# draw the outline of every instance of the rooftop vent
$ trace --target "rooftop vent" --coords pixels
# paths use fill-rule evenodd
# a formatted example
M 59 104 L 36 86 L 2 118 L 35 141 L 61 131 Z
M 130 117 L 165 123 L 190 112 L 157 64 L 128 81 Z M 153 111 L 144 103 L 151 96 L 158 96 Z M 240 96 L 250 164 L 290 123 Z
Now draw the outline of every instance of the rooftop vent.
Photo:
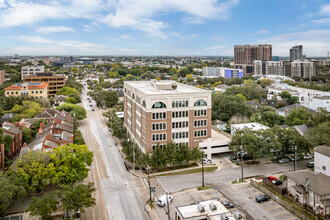
M 61 134 L 53 134 L 52 137 L 54 139 L 62 140 L 61 139 Z
M 158 90 L 176 90 L 177 88 L 177 84 L 174 82 L 169 82 L 164 81 L 160 82 L 152 82 L 153 87 L 154 87 Z
M 203 205 L 200 204 L 199 203 L 197 207 L 199 212 L 205 212 L 205 209 Z
M 209 208 L 213 211 L 217 210 L 217 208 L 215 204 L 213 203 L 209 203 Z

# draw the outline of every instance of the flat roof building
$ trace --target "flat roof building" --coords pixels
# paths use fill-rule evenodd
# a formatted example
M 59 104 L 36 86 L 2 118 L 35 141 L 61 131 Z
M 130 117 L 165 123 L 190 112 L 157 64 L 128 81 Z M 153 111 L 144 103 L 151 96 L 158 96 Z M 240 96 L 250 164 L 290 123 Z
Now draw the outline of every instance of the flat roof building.
M 65 74 L 61 74 L 45 73 L 38 73 L 36 74 L 31 74 L 25 77 L 24 76 L 23 82 L 25 83 L 29 83 L 29 82 L 33 83 L 40 82 L 44 82 L 48 83 L 48 97 L 55 96 L 58 91 L 65 86 L 66 81 L 66 77 Z
M 205 201 L 201 201 L 195 204 L 193 204 L 185 206 L 180 206 L 176 207 L 175 212 L 175 220 L 182 220 L 186 219 L 193 220 L 223 220 L 221 219 L 235 220 L 234 216 L 228 209 L 223 206 L 219 200 L 207 200 Z M 227 216 L 227 218 L 224 217 Z
M 232 124 L 231 127 L 231 135 L 234 135 L 237 130 L 249 129 L 252 130 L 256 131 L 257 130 L 265 130 L 270 128 L 266 126 L 256 122 L 252 122 L 254 123 L 248 123 L 236 124 Z
M 48 97 L 48 83 L 42 82 L 39 82 L 35 83 L 17 83 L 10 86 L 4 89 L 5 91 L 5 95 L 6 97 L 11 96 L 19 97 L 20 96 L 31 96 L 31 97 L 47 99 Z
M 171 81 L 160 81 L 153 80 L 149 81 L 124 81 L 124 125 L 127 129 L 129 136 L 136 142 L 143 152 L 148 153 L 152 153 L 152 151 L 158 144 L 162 145 L 172 141 L 175 143 L 182 143 L 187 144 L 190 148 L 197 147 L 201 141 L 211 137 L 211 92 L 191 86 Z
M 21 69 L 21 77 L 22 81 L 26 76 L 33 74 L 40 73 L 44 72 L 44 66 L 23 66 Z

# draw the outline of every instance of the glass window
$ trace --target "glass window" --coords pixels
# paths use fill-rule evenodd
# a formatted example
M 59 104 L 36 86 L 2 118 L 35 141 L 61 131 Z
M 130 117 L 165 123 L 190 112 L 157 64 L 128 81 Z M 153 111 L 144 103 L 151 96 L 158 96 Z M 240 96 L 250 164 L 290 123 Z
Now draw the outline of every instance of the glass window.
M 194 106 L 205 106 L 208 104 L 202 99 L 197 100 L 194 104 Z

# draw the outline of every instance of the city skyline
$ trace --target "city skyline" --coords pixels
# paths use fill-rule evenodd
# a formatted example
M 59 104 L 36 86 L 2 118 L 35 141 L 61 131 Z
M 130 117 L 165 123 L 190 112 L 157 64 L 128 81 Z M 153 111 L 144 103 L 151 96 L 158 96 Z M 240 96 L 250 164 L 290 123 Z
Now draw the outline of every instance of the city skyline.
M 28 1 L 0 0 L 0 55 L 143 55 L 188 55 L 233 56 L 235 44 L 272 44 L 274 56 L 289 56 L 289 49 L 296 45 L 304 45 L 304 53 L 307 57 L 320 56 L 326 56 L 330 48 L 330 3 L 325 0 L 310 1 L 306 0 L 299 0 L 268 2 L 257 0 L 248 1 L 240 0 L 228 0 L 220 1 L 212 0 L 168 1 L 124 0 L 110 1 L 104 0 L 84 1 L 72 0 L 68 1 L 56 0 L 46 2 L 37 0 Z

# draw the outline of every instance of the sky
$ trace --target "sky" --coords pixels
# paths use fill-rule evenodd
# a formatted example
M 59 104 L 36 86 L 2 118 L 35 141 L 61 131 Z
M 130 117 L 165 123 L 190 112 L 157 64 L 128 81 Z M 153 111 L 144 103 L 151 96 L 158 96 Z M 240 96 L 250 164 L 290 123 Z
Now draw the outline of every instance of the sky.
M 0 55 L 145 55 L 193 55 L 232 56 L 234 44 L 257 44 L 262 43 L 273 44 L 273 56 L 289 56 L 289 50 L 292 46 L 303 44 L 306 57 L 319 56 L 326 56 L 330 48 L 330 0 L 324 0 L 32 0 L 0 0 Z

